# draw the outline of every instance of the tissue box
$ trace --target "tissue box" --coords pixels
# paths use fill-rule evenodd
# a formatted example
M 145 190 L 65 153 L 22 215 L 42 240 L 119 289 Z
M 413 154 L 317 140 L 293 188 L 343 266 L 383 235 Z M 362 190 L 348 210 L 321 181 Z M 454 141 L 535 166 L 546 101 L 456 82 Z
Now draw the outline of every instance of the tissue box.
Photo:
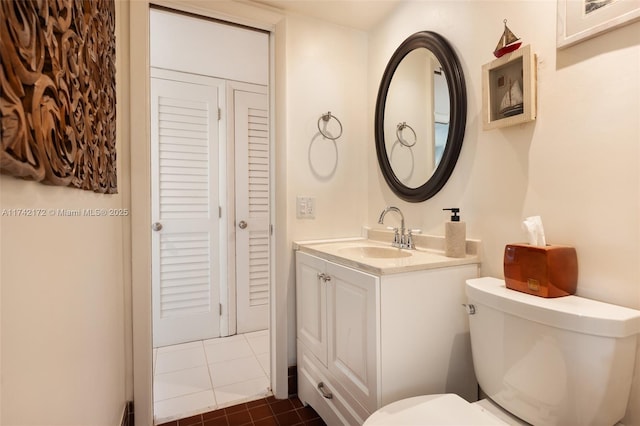
M 506 287 L 515 290 L 543 297 L 550 298 L 574 294 L 576 290 L 578 270 L 576 249 L 569 246 L 549 245 L 541 247 L 527 244 L 509 244 L 505 246 L 504 259 L 504 271 Z

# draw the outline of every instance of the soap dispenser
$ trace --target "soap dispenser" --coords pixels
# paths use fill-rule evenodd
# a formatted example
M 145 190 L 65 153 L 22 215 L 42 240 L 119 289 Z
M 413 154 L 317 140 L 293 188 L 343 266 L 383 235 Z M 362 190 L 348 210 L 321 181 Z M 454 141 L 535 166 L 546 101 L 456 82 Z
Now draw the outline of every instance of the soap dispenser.
M 446 208 L 442 210 L 448 210 L 452 212 L 451 220 L 445 224 L 445 257 L 464 258 L 466 254 L 466 226 L 465 222 L 461 221 L 458 215 L 460 208 Z

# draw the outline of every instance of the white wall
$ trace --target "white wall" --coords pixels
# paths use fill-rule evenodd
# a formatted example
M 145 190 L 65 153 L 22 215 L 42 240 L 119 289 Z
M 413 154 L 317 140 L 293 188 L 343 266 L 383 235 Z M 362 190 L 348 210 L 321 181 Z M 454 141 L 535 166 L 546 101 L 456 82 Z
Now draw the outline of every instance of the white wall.
M 409 2 L 403 5 L 369 36 L 369 129 L 373 128 L 373 112 L 378 84 L 385 66 L 395 47 L 410 34 L 422 30 L 436 31 L 450 41 L 462 62 L 468 93 L 468 116 L 465 140 L 457 167 L 443 190 L 430 200 L 416 204 L 401 202 L 387 187 L 380 173 L 374 149 L 367 149 L 369 174 L 368 224 L 374 226 L 380 210 L 389 203 L 399 206 L 405 214 L 407 226 L 422 228 L 425 233 L 442 235 L 448 215 L 440 209 L 460 206 L 462 218 L 467 222 L 467 237 L 482 239 L 483 249 L 482 275 L 503 278 L 502 259 L 505 244 L 525 240 L 519 224 L 528 215 L 542 215 L 548 243 L 569 244 L 577 248 L 579 263 L 578 295 L 640 309 L 640 134 L 640 22 L 621 28 L 562 51 L 556 50 L 556 0 L 508 2 L 472 1 Z M 492 51 L 502 31 L 505 17 L 513 32 L 538 54 L 538 119 L 533 123 L 489 131 L 482 131 L 481 66 L 493 60 Z M 637 363 L 632 399 L 625 424 L 640 425 L 640 358 Z
M 126 308 L 128 302 L 127 289 L 128 217 L 17 217 L 2 215 L 0 219 L 2 234 L 0 245 L 1 335 L 2 343 L 1 424 L 8 425 L 119 425 L 131 384 L 130 362 L 125 353 L 130 343 L 130 318 Z M 116 2 L 117 165 L 119 194 L 103 195 L 77 189 L 50 186 L 21 180 L 4 175 L 0 176 L 0 209 L 29 208 L 46 209 L 129 208 L 128 104 L 126 100 L 128 51 L 128 13 L 122 2 Z
M 231 80 L 258 84 L 268 86 L 270 77 L 267 72 L 269 61 L 269 38 L 267 32 L 249 31 L 237 26 L 220 24 L 204 19 L 180 14 L 159 9 L 152 9 L 150 13 L 150 29 L 152 42 L 150 46 L 150 60 L 153 67 L 178 71 Z M 234 60 L 226 60 L 221 58 L 231 58 Z M 221 42 L 227 39 L 231 42 Z
M 367 122 L 366 100 L 367 46 L 365 33 L 300 17 L 289 17 L 287 24 L 287 95 L 287 167 L 290 173 L 288 180 L 289 220 L 292 239 L 337 237 L 358 232 L 366 213 L 366 163 L 362 154 L 372 145 L 363 131 Z M 335 141 L 323 138 L 317 127 L 320 116 L 329 111 L 341 121 L 343 128 L 343 135 Z M 297 219 L 295 208 L 296 194 L 316 197 L 316 219 Z
M 361 226 L 366 222 L 367 178 L 367 149 L 373 149 L 373 144 L 366 131 L 367 119 L 367 42 L 366 33 L 295 15 L 287 17 L 286 38 L 286 159 L 279 158 L 279 167 L 287 167 L 287 191 L 278 195 L 286 197 L 288 236 L 288 251 L 277 255 L 291 256 L 291 241 L 359 235 Z M 291 263 L 288 287 L 289 365 L 295 364 L 295 274 Z M 335 141 L 322 138 L 317 127 L 318 118 L 329 111 L 342 122 L 343 135 Z M 296 219 L 295 203 L 298 195 L 315 197 L 316 219 Z

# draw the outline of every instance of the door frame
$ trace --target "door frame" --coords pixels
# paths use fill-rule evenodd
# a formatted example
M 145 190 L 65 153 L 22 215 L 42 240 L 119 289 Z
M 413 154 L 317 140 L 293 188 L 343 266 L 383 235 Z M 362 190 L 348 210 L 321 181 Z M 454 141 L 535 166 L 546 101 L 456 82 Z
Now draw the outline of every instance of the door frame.
M 288 269 L 278 264 L 278 255 L 286 246 L 286 204 L 284 200 L 277 201 L 278 182 L 285 182 L 284 177 L 277 173 L 276 134 L 277 128 L 284 129 L 284 121 L 280 122 L 281 127 L 276 126 L 276 102 L 283 107 L 284 89 L 276 86 L 276 60 L 284 51 L 284 17 L 278 13 L 241 3 L 229 5 L 225 2 L 214 2 L 211 7 L 216 9 L 207 9 L 182 1 L 160 0 L 137 0 L 129 2 L 129 82 L 130 124 L 131 222 L 131 280 L 132 356 L 129 374 L 133 374 L 133 398 L 135 402 L 136 425 L 153 425 L 152 325 L 151 288 L 151 234 L 150 219 L 151 215 L 150 126 L 150 35 L 149 16 L 151 4 L 264 30 L 270 33 L 269 41 L 270 73 L 269 92 L 271 140 L 271 164 L 270 179 L 274 183 L 271 198 L 274 233 L 271 244 L 273 256 L 272 261 L 270 315 L 271 388 L 276 398 L 286 398 L 288 389 L 287 378 L 287 335 L 288 329 L 286 288 Z M 276 285 L 278 275 L 282 275 L 282 285 Z M 283 152 L 282 146 L 277 151 Z

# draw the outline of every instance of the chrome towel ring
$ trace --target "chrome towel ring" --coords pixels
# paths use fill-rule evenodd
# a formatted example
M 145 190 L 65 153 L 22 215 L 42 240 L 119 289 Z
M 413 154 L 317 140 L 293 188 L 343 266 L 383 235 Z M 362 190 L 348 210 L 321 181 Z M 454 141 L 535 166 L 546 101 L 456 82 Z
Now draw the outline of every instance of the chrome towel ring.
M 342 124 L 338 118 L 331 114 L 330 110 L 329 112 L 321 116 L 318 120 L 317 126 L 319 131 L 322 135 L 324 137 L 331 140 L 335 140 L 342 136 L 343 130 Z M 332 117 L 338 124 L 340 129 L 339 134 L 335 137 L 326 132 L 326 125 Z M 324 126 L 325 130 L 321 129 L 321 121 L 325 122 Z
M 403 145 L 407 147 L 411 147 L 415 145 L 417 141 L 417 137 L 415 132 L 413 128 L 405 122 L 402 122 L 397 125 L 396 135 L 399 142 Z M 403 138 L 402 134 L 404 129 L 405 129 L 408 128 L 413 134 L 413 139 L 414 139 L 413 143 L 409 143 Z

